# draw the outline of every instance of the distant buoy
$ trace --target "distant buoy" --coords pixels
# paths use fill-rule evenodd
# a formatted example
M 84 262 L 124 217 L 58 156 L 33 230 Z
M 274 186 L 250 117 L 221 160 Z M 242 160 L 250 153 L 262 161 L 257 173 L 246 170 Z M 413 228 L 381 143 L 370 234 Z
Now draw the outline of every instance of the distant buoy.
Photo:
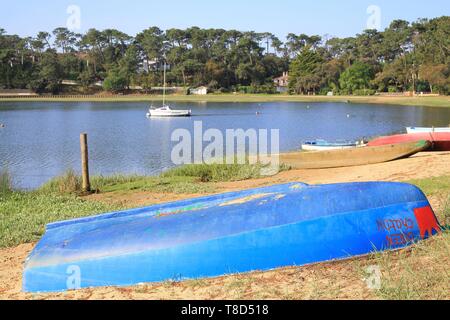
M 5 128 L 5 125 L 1 123 L 0 124 L 0 128 Z

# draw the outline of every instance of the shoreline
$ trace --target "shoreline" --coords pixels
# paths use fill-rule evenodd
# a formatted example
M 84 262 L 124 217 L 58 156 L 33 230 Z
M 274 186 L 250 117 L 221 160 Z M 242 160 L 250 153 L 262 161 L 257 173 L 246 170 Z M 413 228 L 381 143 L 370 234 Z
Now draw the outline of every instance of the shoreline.
M 417 97 L 373 96 L 310 96 L 288 95 L 248 94 L 211 94 L 206 96 L 180 95 L 170 95 L 166 97 L 166 101 L 177 102 L 193 102 L 200 103 L 217 102 L 240 103 L 289 102 L 321 103 L 328 102 L 357 104 L 359 103 L 381 105 L 416 106 L 421 107 L 438 107 L 443 108 L 450 107 L 450 96 Z M 116 96 L 70 96 L 10 97 L 0 98 L 0 103 L 5 102 L 153 102 L 162 100 L 162 95 L 118 95 Z

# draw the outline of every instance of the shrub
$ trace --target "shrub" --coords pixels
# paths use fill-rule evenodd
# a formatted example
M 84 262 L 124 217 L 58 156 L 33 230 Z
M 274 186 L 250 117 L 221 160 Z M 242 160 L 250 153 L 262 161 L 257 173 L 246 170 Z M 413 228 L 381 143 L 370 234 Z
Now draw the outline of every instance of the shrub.
M 399 92 L 398 88 L 395 86 L 389 86 L 388 88 L 388 92 L 391 93 L 395 93 Z
M 77 176 L 74 170 L 70 169 L 65 172 L 62 176 L 54 178 L 45 184 L 40 188 L 40 191 L 54 193 L 58 193 L 63 195 L 68 194 L 77 194 L 81 192 L 81 177 Z
M 262 167 L 259 165 L 253 165 L 247 164 L 243 165 L 237 164 L 212 164 L 210 165 L 202 164 L 200 165 L 187 165 L 167 171 L 166 173 L 162 174 L 162 178 L 185 177 L 192 177 L 197 178 L 202 182 L 211 182 L 234 181 L 256 178 L 260 176 L 260 171 Z
M 104 79 L 103 86 L 104 90 L 113 92 L 117 92 L 122 91 L 126 89 L 128 85 L 128 82 L 125 76 L 120 72 L 116 69 L 112 69 L 108 74 L 108 75 L 105 80 Z

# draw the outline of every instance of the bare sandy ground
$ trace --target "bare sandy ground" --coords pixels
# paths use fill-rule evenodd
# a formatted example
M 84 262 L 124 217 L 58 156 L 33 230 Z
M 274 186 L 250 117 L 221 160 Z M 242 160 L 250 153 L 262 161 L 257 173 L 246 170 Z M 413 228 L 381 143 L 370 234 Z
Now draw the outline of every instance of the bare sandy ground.
M 360 299 L 375 298 L 374 293 L 368 289 L 362 275 L 358 272 L 360 265 L 365 263 L 363 258 L 303 267 L 288 268 L 271 271 L 229 276 L 211 279 L 192 280 L 179 283 L 170 282 L 123 288 L 97 288 L 64 293 L 34 295 L 21 292 L 21 283 L 23 263 L 27 256 L 33 248 L 35 244 L 25 244 L 17 247 L 0 250 L 0 299 L 150 299 L 292 299 Z M 317 170 L 300 170 L 284 172 L 272 177 L 262 179 L 215 184 L 217 192 L 245 189 L 279 183 L 300 181 L 312 184 L 367 181 L 401 181 L 446 175 L 450 175 L 450 151 L 440 153 L 423 153 L 411 158 L 388 163 L 348 168 Z M 118 193 L 94 195 L 89 198 L 93 201 L 118 201 L 131 205 L 140 206 L 192 197 L 197 195 L 164 195 L 145 192 Z M 430 199 L 435 209 L 442 205 L 442 199 Z

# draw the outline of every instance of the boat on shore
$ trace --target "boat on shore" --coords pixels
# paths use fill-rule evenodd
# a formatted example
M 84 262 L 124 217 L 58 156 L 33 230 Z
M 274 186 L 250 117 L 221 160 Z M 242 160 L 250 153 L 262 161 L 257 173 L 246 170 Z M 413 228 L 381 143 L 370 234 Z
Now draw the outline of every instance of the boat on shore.
M 431 127 L 407 127 L 407 132 L 408 134 L 419 133 L 436 133 L 434 132 L 441 133 L 450 133 L 450 127 L 443 127 L 439 128 Z
M 376 139 L 369 141 L 368 146 L 380 146 L 400 143 L 411 142 L 417 142 L 423 140 L 427 140 L 431 142 L 430 149 L 429 147 L 428 151 L 450 151 L 450 132 L 433 132 L 431 133 L 416 133 L 395 135 L 376 138 Z
M 281 267 L 296 266 L 348 258 L 369 254 L 375 251 L 394 250 L 405 247 L 440 232 L 440 226 L 426 197 L 418 187 L 402 183 L 374 182 L 310 186 L 302 183 L 293 183 L 192 199 L 57 223 L 49 224 L 44 236 L 27 259 L 23 276 L 23 291 L 28 292 L 59 292 L 68 290 L 104 286 L 126 286 L 144 283 L 213 277 L 259 270 L 264 271 Z
M 359 142 L 343 141 L 329 142 L 325 140 L 318 139 L 318 140 L 306 142 L 302 144 L 301 148 L 305 151 L 315 151 L 334 150 L 338 150 L 355 148 L 359 146 L 363 146 L 364 144 Z
M 411 142 L 387 145 L 346 149 L 340 150 L 319 151 L 311 152 L 295 152 L 280 154 L 280 162 L 289 166 L 295 169 L 319 169 L 345 167 L 382 163 L 409 157 L 417 153 L 428 149 L 432 144 L 428 141 L 424 141 Z

